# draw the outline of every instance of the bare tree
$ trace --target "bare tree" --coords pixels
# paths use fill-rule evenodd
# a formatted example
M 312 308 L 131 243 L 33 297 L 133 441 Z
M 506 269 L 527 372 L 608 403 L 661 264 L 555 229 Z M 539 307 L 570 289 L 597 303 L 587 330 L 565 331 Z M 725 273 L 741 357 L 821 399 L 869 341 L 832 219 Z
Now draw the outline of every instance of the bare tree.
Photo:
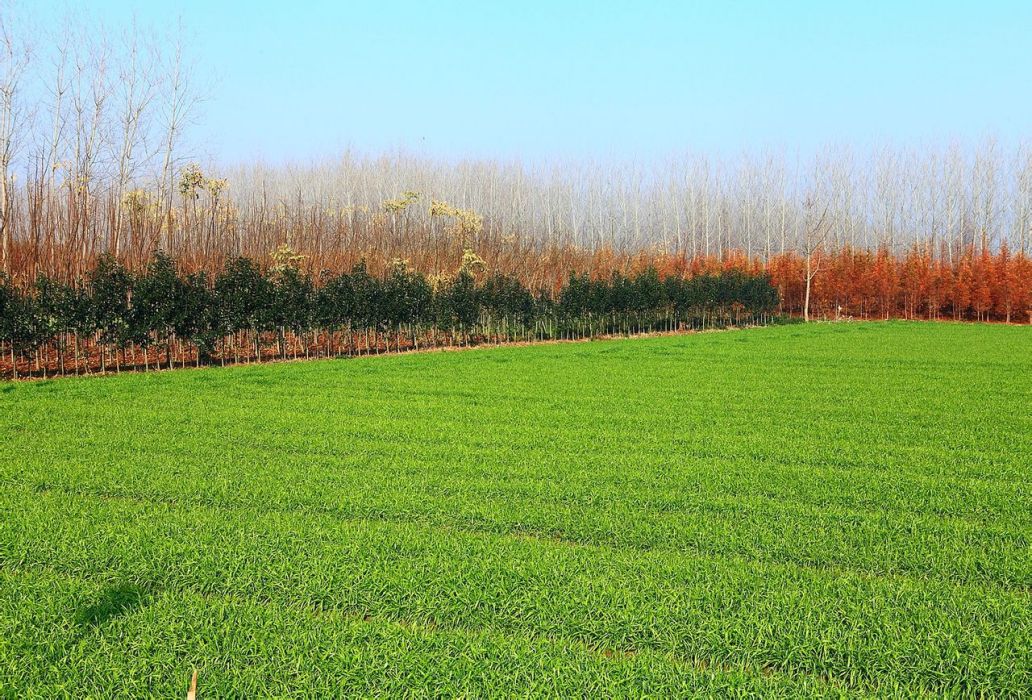
M 0 75 L 0 253 L 2 270 L 6 273 L 10 273 L 12 182 L 11 166 L 21 134 L 22 121 L 25 111 L 20 99 L 20 86 L 31 58 L 32 52 L 25 35 L 13 26 L 15 10 L 6 3 L 0 7 Z
M 111 252 L 118 257 L 125 211 L 124 199 L 131 180 L 136 174 L 139 158 L 139 150 L 145 146 L 144 140 L 148 132 L 149 110 L 156 96 L 158 85 L 157 56 L 153 46 L 145 44 L 137 27 L 133 26 L 122 38 L 124 53 L 118 72 L 118 80 L 116 89 L 118 138 L 113 141 L 117 146 L 117 167 L 114 196 L 115 210 L 115 220 L 111 243 Z
M 1020 255 L 1029 255 L 1029 239 L 1032 234 L 1032 145 L 1024 142 L 1019 149 L 1016 159 L 1017 179 L 1016 177 L 1015 212 L 1013 223 L 1012 244 Z
M 159 180 L 159 197 L 168 212 L 172 209 L 174 195 L 174 168 L 176 164 L 176 150 L 180 144 L 184 130 L 196 113 L 202 98 L 193 81 L 193 77 L 185 55 L 185 42 L 182 25 L 180 26 L 173 45 L 172 53 L 168 60 L 162 90 L 163 103 L 161 110 L 161 122 L 164 135 L 162 149 L 162 162 Z
M 976 228 L 978 235 L 978 245 L 980 250 L 987 250 L 996 240 L 999 223 L 999 161 L 996 139 L 988 138 L 976 154 L 973 173 L 974 190 L 973 195 L 973 205 L 976 218 Z
M 66 97 L 70 87 L 68 72 L 72 44 L 74 40 L 72 28 L 66 17 L 59 32 L 52 40 L 53 53 L 51 57 L 53 73 L 52 82 L 48 85 L 51 101 L 49 105 L 50 113 L 50 132 L 46 137 L 46 143 L 39 146 L 42 153 L 42 162 L 45 173 L 47 191 L 54 192 L 58 171 L 65 166 L 61 163 L 67 122 L 67 112 Z
M 828 163 L 818 160 L 815 167 L 811 187 L 803 202 L 803 210 L 805 270 L 804 321 L 810 322 L 810 303 L 813 281 L 820 269 L 821 261 L 820 252 L 831 231 L 831 227 L 828 215 L 833 193 L 828 191 L 831 184 L 828 173 Z

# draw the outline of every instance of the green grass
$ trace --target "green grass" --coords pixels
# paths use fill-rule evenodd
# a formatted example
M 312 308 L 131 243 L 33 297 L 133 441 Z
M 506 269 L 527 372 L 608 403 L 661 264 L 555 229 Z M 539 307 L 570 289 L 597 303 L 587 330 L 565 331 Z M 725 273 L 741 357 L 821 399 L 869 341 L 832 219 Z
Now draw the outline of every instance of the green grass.
M 16 697 L 182 695 L 196 666 L 200 695 L 653 695 L 1030 695 L 1032 680 L 1032 330 L 1020 327 L 903 323 L 777 327 L 701 335 L 186 371 L 0 385 L 0 693 Z

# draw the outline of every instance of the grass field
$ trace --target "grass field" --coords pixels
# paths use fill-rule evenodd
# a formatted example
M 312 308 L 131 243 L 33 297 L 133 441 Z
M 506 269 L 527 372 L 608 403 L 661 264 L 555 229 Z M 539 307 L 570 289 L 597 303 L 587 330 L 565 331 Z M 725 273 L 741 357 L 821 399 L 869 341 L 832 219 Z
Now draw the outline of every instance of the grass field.
M 0 385 L 0 687 L 4 696 L 184 695 L 192 668 L 199 669 L 199 696 L 399 694 L 642 695 L 761 693 L 767 695 L 1026 695 L 1032 690 L 1032 330 L 1022 327 L 903 323 L 776 327 L 694 335 Z

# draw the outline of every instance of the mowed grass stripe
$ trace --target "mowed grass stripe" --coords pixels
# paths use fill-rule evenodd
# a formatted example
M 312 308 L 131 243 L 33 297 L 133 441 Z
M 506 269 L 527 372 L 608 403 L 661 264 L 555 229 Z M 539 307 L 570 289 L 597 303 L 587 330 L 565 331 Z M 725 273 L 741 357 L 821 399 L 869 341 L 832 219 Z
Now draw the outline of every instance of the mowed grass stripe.
M 914 515 L 990 527 L 1004 519 L 1014 525 L 1032 524 L 1032 507 L 1024 484 L 907 474 L 883 469 L 866 473 L 854 467 L 842 471 L 833 465 L 778 463 L 762 455 L 716 458 L 687 451 L 678 458 L 617 454 L 578 457 L 576 470 L 564 469 L 561 482 L 555 478 L 566 463 L 547 448 L 492 450 L 496 459 L 505 464 L 494 469 L 490 463 L 464 465 L 464 489 L 561 502 L 592 504 L 613 500 L 650 511 L 686 512 L 706 507 L 706 503 L 737 501 L 744 505 L 769 501 L 771 507 L 829 509 L 856 515 L 879 514 L 904 518 Z M 349 498 L 366 498 L 368 489 L 418 476 L 426 489 L 447 492 L 455 476 L 439 468 L 439 464 L 456 461 L 456 453 L 434 441 L 432 449 L 421 450 L 419 445 L 400 452 L 395 442 L 365 442 L 366 453 L 337 452 L 331 447 L 306 449 L 301 445 L 278 448 L 277 471 L 263 480 L 302 482 L 290 491 L 265 488 L 261 499 L 315 506 L 329 500 L 337 504 L 341 495 L 325 488 L 360 482 L 365 487 L 362 493 L 346 493 Z M 232 445 L 214 438 L 176 445 L 151 445 L 131 452 L 96 449 L 87 469 L 83 463 L 57 461 L 54 445 L 45 459 L 36 451 L 37 472 L 27 469 L 6 477 L 28 485 L 64 485 L 71 489 L 108 484 L 112 473 L 122 474 L 121 490 L 145 490 L 158 496 L 168 489 L 161 482 L 171 464 L 176 466 L 174 493 L 181 494 L 179 483 L 186 477 L 200 484 L 212 477 L 212 468 L 195 460 L 196 453 L 220 452 L 219 473 L 235 468 L 244 476 L 267 462 L 269 448 Z M 232 498 L 255 500 L 253 489 L 228 495 Z M 768 478 L 758 482 L 755 477 L 758 461 Z M 690 473 L 681 468 L 690 460 Z M 531 461 L 534 468 L 519 468 Z
M 484 696 L 505 689 L 508 696 L 685 695 L 733 697 L 860 697 L 856 692 L 822 679 L 787 676 L 776 672 L 688 665 L 667 655 L 644 651 L 628 655 L 569 641 L 506 635 L 489 631 L 447 630 L 436 626 L 288 606 L 241 597 L 148 591 L 124 582 L 109 584 L 57 574 L 0 574 L 0 610 L 5 620 L 22 619 L 25 623 L 4 628 L 0 648 L 20 646 L 44 658 L 84 669 L 84 683 L 69 687 L 57 664 L 27 668 L 7 690 L 12 692 L 86 695 L 173 696 L 180 694 L 193 669 L 197 668 L 205 696 L 336 696 L 340 694 L 390 696 Z M 83 623 L 82 612 L 97 608 L 95 601 L 110 599 L 113 592 L 139 591 L 139 603 L 111 610 L 111 616 L 97 623 Z M 318 665 L 297 663 L 299 658 L 318 659 Z M 139 640 L 128 648 L 123 639 Z
M 275 516 L 324 517 L 339 523 L 347 522 L 357 526 L 382 524 L 415 525 L 444 532 L 502 536 L 539 540 L 569 546 L 610 549 L 619 552 L 649 552 L 668 555 L 687 554 L 694 557 L 718 561 L 723 559 L 732 561 L 818 569 L 836 574 L 923 581 L 928 577 L 900 571 L 873 572 L 855 567 L 838 565 L 824 561 L 790 561 L 767 559 L 746 556 L 730 551 L 702 551 L 698 548 L 688 551 L 656 547 L 644 547 L 571 539 L 565 532 L 553 529 L 545 531 L 533 529 L 524 524 L 514 527 L 491 527 L 490 523 L 468 522 L 458 525 L 415 518 L 388 517 L 378 512 L 363 515 L 328 509 L 297 508 L 289 509 L 221 504 L 209 502 L 198 503 L 166 498 L 151 498 L 104 493 L 60 492 L 57 494 L 87 501 L 98 499 L 103 502 L 128 502 L 141 507 L 196 507 Z M 985 578 L 973 581 L 958 581 L 942 578 L 942 582 L 983 591 L 995 589 L 1017 593 L 1028 593 L 1027 588 L 1014 588 Z M 22 504 L 16 499 L 0 503 L 17 516 Z
M 175 627 L 189 599 L 241 601 L 223 622 L 247 639 L 246 606 L 258 605 L 305 628 L 314 608 L 333 613 L 318 620 L 362 618 L 433 628 L 433 634 L 481 635 L 526 649 L 540 641 L 678 661 L 683 671 L 657 671 L 656 694 L 671 694 L 705 668 L 789 678 L 790 688 L 892 693 L 1024 695 L 1032 691 L 1027 650 L 1030 638 L 1030 545 L 1032 422 L 1032 339 L 1027 328 L 893 323 L 771 328 L 719 334 L 192 371 L 0 386 L 0 481 L 3 485 L 0 557 L 16 591 L 22 578 L 60 571 L 98 587 L 126 580 L 156 593 L 125 621 L 153 613 Z M 324 668 L 322 681 L 348 677 L 348 668 L 301 643 L 294 664 Z M 35 687 L 81 681 L 84 668 L 61 656 Z M 493 647 L 482 663 L 501 684 L 508 652 Z M 573 675 L 594 689 L 630 689 L 611 675 Z M 113 650 L 107 677 L 139 683 L 140 666 L 119 669 Z M 6 646 L 4 668 L 33 663 L 30 651 Z M 183 657 L 155 652 L 155 676 Z M 439 687 L 431 676 L 408 685 L 418 695 Z M 5 625 L 47 611 L 12 609 Z M 436 647 L 445 664 L 458 642 Z M 556 695 L 577 686 L 533 686 Z M 297 643 L 295 634 L 254 644 Z M 583 662 L 564 655 L 555 670 Z
M 170 493 L 151 495 L 127 489 L 107 490 L 61 489 L 65 493 L 143 503 L 194 506 L 265 513 L 283 512 L 318 513 L 341 519 L 411 523 L 470 532 L 529 535 L 572 543 L 621 549 L 676 552 L 848 571 L 868 575 L 890 575 L 923 578 L 932 573 L 943 580 L 1028 591 L 1032 583 L 1027 529 L 1014 528 L 945 525 L 935 518 L 929 523 L 910 517 L 901 522 L 889 515 L 874 519 L 853 514 L 809 513 L 780 508 L 761 509 L 734 502 L 693 511 L 648 513 L 624 508 L 615 512 L 609 504 L 550 505 L 527 512 L 524 504 L 509 498 L 451 497 L 428 489 L 421 498 L 406 497 L 402 502 L 387 491 L 365 508 L 296 503 L 278 505 L 273 502 L 244 503 L 214 498 L 179 498 Z M 433 498 L 434 510 L 426 508 L 425 497 Z M 763 524 L 778 524 L 779 530 L 762 529 Z M 923 543 L 920 548 L 912 546 L 915 539 Z M 53 488 L 35 488 L 36 493 Z
M 457 629 L 492 629 L 508 634 L 538 635 L 627 652 L 650 650 L 693 662 L 774 669 L 787 674 L 826 677 L 860 689 L 883 683 L 907 683 L 929 691 L 1020 690 L 1032 682 L 1032 668 L 1023 643 L 1032 633 L 1032 597 L 1025 594 L 975 589 L 932 580 L 889 579 L 744 561 L 718 560 L 663 553 L 570 546 L 542 540 L 431 530 L 412 524 L 351 522 L 310 514 L 227 511 L 40 494 L 20 506 L 7 503 L 3 567 L 10 570 L 53 569 L 84 578 L 96 573 L 156 590 L 237 596 Z

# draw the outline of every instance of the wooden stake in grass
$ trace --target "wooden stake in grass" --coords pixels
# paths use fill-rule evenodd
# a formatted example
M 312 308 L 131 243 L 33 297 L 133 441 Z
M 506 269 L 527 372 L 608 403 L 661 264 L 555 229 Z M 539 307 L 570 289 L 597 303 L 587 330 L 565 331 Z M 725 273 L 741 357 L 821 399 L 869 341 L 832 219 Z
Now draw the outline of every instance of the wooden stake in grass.
M 186 696 L 187 700 L 196 700 L 197 674 L 197 670 L 194 668 L 190 684 L 190 687 Z

